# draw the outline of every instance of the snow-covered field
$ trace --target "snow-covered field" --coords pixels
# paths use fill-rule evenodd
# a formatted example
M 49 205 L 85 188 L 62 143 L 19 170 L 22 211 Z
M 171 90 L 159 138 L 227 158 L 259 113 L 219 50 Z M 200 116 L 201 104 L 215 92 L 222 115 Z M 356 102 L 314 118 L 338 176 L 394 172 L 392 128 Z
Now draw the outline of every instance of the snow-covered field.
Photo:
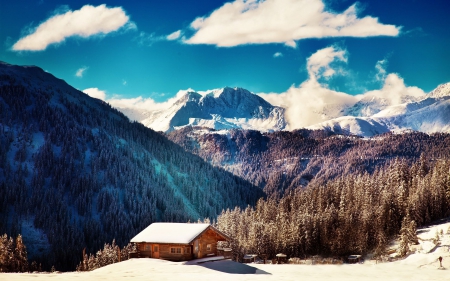
M 450 280 L 450 254 L 448 250 L 450 245 L 450 235 L 446 233 L 450 223 L 443 224 L 418 230 L 418 235 L 421 243 L 416 252 L 403 260 L 376 264 L 370 261 L 363 264 L 325 265 L 301 265 L 241 264 L 226 260 L 207 262 L 199 264 L 175 262 L 153 259 L 134 259 L 104 267 L 91 272 L 77 273 L 27 274 L 16 273 L 6 274 L 0 274 L 0 280 L 22 281 L 37 280 L 81 280 L 85 281 L 98 280 L 186 280 L 212 280 L 216 281 L 225 280 L 310 280 L 318 281 L 323 280 L 344 281 L 355 280 L 374 280 L 378 281 L 399 280 Z M 444 235 L 440 236 L 440 244 L 433 244 L 432 240 L 436 234 L 436 230 L 443 230 Z M 438 256 L 443 256 L 443 268 L 439 268 Z

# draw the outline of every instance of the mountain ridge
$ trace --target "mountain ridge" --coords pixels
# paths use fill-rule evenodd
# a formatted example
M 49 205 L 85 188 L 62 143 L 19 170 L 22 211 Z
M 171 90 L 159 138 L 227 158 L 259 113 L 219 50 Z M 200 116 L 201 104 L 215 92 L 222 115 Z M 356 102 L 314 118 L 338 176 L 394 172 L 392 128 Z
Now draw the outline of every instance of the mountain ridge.
M 201 125 L 216 129 L 234 128 L 253 129 L 264 131 L 270 131 L 281 130 L 286 127 L 286 122 L 284 118 L 284 109 L 280 107 L 274 106 L 260 97 L 242 88 L 235 88 L 225 87 L 225 88 L 208 91 L 200 93 L 193 91 L 186 91 L 174 102 L 168 108 L 161 110 L 149 111 L 145 113 L 146 117 L 138 121 L 149 127 L 159 131 L 167 132 L 187 126 L 194 126 Z
M 355 97 L 351 103 L 323 104 L 323 108 L 315 108 L 314 114 L 321 117 L 323 121 L 304 127 L 308 129 L 323 129 L 337 133 L 352 134 L 365 137 L 369 137 L 391 131 L 395 132 L 411 130 L 416 130 L 429 133 L 436 132 L 450 132 L 450 128 L 444 124 L 450 119 L 446 117 L 446 101 L 450 96 L 450 83 L 441 84 L 434 90 L 427 94 L 421 94 L 419 88 L 411 92 L 396 88 L 395 83 L 386 83 L 382 90 L 373 91 Z M 245 89 L 225 87 L 221 89 L 197 92 L 193 90 L 180 91 L 177 99 L 165 109 L 140 112 L 139 116 L 135 118 L 146 126 L 166 133 L 189 126 L 194 127 L 205 127 L 217 130 L 229 130 L 233 129 L 256 130 L 263 132 L 269 132 L 285 130 L 292 130 L 285 115 L 286 109 L 280 106 L 273 106 L 269 102 Z M 433 116 L 441 121 L 435 123 L 426 116 Z M 124 109 L 128 116 L 134 116 L 132 110 Z M 393 96 L 389 95 L 389 91 L 393 91 Z M 425 118 L 422 123 L 420 118 Z M 423 112 L 428 110 L 428 114 Z

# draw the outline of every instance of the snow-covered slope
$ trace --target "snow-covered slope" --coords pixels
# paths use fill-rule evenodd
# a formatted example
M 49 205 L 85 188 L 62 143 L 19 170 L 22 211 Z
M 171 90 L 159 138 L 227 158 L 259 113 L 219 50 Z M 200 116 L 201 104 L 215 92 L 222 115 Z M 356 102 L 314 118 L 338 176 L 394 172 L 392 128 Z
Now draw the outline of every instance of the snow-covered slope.
M 369 102 L 363 99 L 352 107 L 345 112 L 356 117 L 347 116 L 333 119 L 308 127 L 311 129 L 324 129 L 340 133 L 353 134 L 368 137 L 381 133 L 391 131 L 400 131 L 413 130 L 427 133 L 440 132 L 450 132 L 450 82 L 439 86 L 433 91 L 423 98 L 419 100 L 415 97 L 405 98 L 409 102 L 393 105 L 389 105 L 386 100 L 374 98 Z
M 416 103 L 406 104 L 403 107 L 389 108 L 372 118 L 386 124 L 390 129 L 413 130 L 427 133 L 442 132 L 450 132 L 450 95 L 449 97 L 435 98 L 428 98 L 422 101 Z
M 446 97 L 450 96 L 450 82 L 446 83 L 439 85 L 436 89 L 429 93 L 429 97 L 436 98 Z
M 338 134 L 350 135 L 351 134 L 357 135 L 365 137 L 370 137 L 375 135 L 384 133 L 389 132 L 389 128 L 384 124 L 380 123 L 373 119 L 365 117 L 345 116 L 330 120 L 314 125 L 308 127 L 308 129 L 324 129 L 328 131 L 332 131 Z
M 396 102 L 390 99 L 385 98 L 372 95 L 368 95 L 362 97 L 358 102 L 344 111 L 344 115 L 348 116 L 361 117 L 368 117 L 372 116 L 389 107 L 399 104 L 414 102 L 421 100 L 422 99 L 412 96 L 402 96 L 400 100 Z
M 286 122 L 284 118 L 284 108 L 273 106 L 260 97 L 242 88 L 230 88 L 226 88 L 200 93 L 192 91 L 187 91 L 167 109 L 163 110 L 147 112 L 145 118 L 138 120 L 146 126 L 158 131 L 170 131 L 174 129 L 190 125 L 193 126 L 204 126 L 216 129 L 229 129 L 236 128 L 253 129 L 263 131 L 270 131 L 281 130 L 286 127 Z
M 1 273 L 5 280 L 19 281 L 40 280 L 84 280 L 88 281 L 95 280 L 171 280 L 214 280 L 218 281 L 225 280 L 284 280 L 288 281 L 297 280 L 311 280 L 320 281 L 325 280 L 346 281 L 350 280 L 373 281 L 382 280 L 386 281 L 435 280 L 448 280 L 448 269 L 450 265 L 450 254 L 447 249 L 450 242 L 450 236 L 447 232 L 450 223 L 445 223 L 418 230 L 419 245 L 416 250 L 411 247 L 412 253 L 405 259 L 392 262 L 377 263 L 372 260 L 367 260 L 362 264 L 327 265 L 321 264 L 312 265 L 302 264 L 259 264 L 255 263 L 243 264 L 227 260 L 219 260 L 199 263 L 191 262 L 174 262 L 157 259 L 133 259 L 113 264 L 88 272 L 55 273 L 51 274 L 33 273 Z M 442 229 L 443 235 L 439 235 L 440 244 L 435 245 L 433 239 Z M 443 257 L 441 268 L 437 257 Z

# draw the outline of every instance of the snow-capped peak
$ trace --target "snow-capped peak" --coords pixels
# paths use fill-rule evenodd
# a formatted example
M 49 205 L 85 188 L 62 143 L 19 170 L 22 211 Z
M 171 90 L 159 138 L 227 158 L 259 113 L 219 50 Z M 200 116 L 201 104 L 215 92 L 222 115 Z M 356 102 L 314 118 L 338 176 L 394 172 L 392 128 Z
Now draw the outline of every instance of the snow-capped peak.
M 262 98 L 245 89 L 225 87 L 225 88 L 203 91 L 196 91 L 190 90 L 179 91 L 177 95 L 178 99 L 166 110 L 145 114 L 149 117 L 139 121 L 145 125 L 156 130 L 168 131 L 185 126 L 204 126 L 223 129 L 239 128 L 266 131 L 281 130 L 286 127 L 286 122 L 284 118 L 284 109 L 279 107 L 273 106 Z
M 446 83 L 445 83 L 438 86 L 437 88 L 430 92 L 428 96 L 434 98 L 438 98 L 450 96 L 450 82 Z

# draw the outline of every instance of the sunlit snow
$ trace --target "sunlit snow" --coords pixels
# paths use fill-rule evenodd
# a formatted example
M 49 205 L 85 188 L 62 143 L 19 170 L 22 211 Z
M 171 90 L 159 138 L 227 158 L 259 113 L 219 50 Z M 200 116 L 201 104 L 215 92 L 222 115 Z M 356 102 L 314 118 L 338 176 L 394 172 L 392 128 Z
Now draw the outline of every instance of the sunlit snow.
M 319 281 L 324 280 L 343 281 L 356 280 L 360 281 L 419 280 L 423 281 L 434 280 L 449 280 L 450 255 L 449 251 L 450 243 L 450 234 L 446 234 L 450 223 L 442 224 L 417 230 L 420 243 L 415 252 L 405 259 L 392 262 L 376 263 L 375 261 L 366 259 L 364 264 L 325 265 L 269 264 L 243 264 L 225 260 L 198 263 L 192 262 L 173 262 L 156 259 L 133 259 L 104 267 L 91 272 L 53 273 L 12 273 L 0 274 L 0 280 L 24 281 L 33 280 L 81 280 L 85 281 L 98 280 L 134 280 L 138 281 L 149 280 L 183 280 L 187 281 L 208 280 L 221 281 L 238 280 L 310 280 Z M 441 243 L 434 244 L 437 232 Z M 443 267 L 441 269 L 438 259 L 441 255 Z M 439 235 L 442 229 L 443 235 Z

